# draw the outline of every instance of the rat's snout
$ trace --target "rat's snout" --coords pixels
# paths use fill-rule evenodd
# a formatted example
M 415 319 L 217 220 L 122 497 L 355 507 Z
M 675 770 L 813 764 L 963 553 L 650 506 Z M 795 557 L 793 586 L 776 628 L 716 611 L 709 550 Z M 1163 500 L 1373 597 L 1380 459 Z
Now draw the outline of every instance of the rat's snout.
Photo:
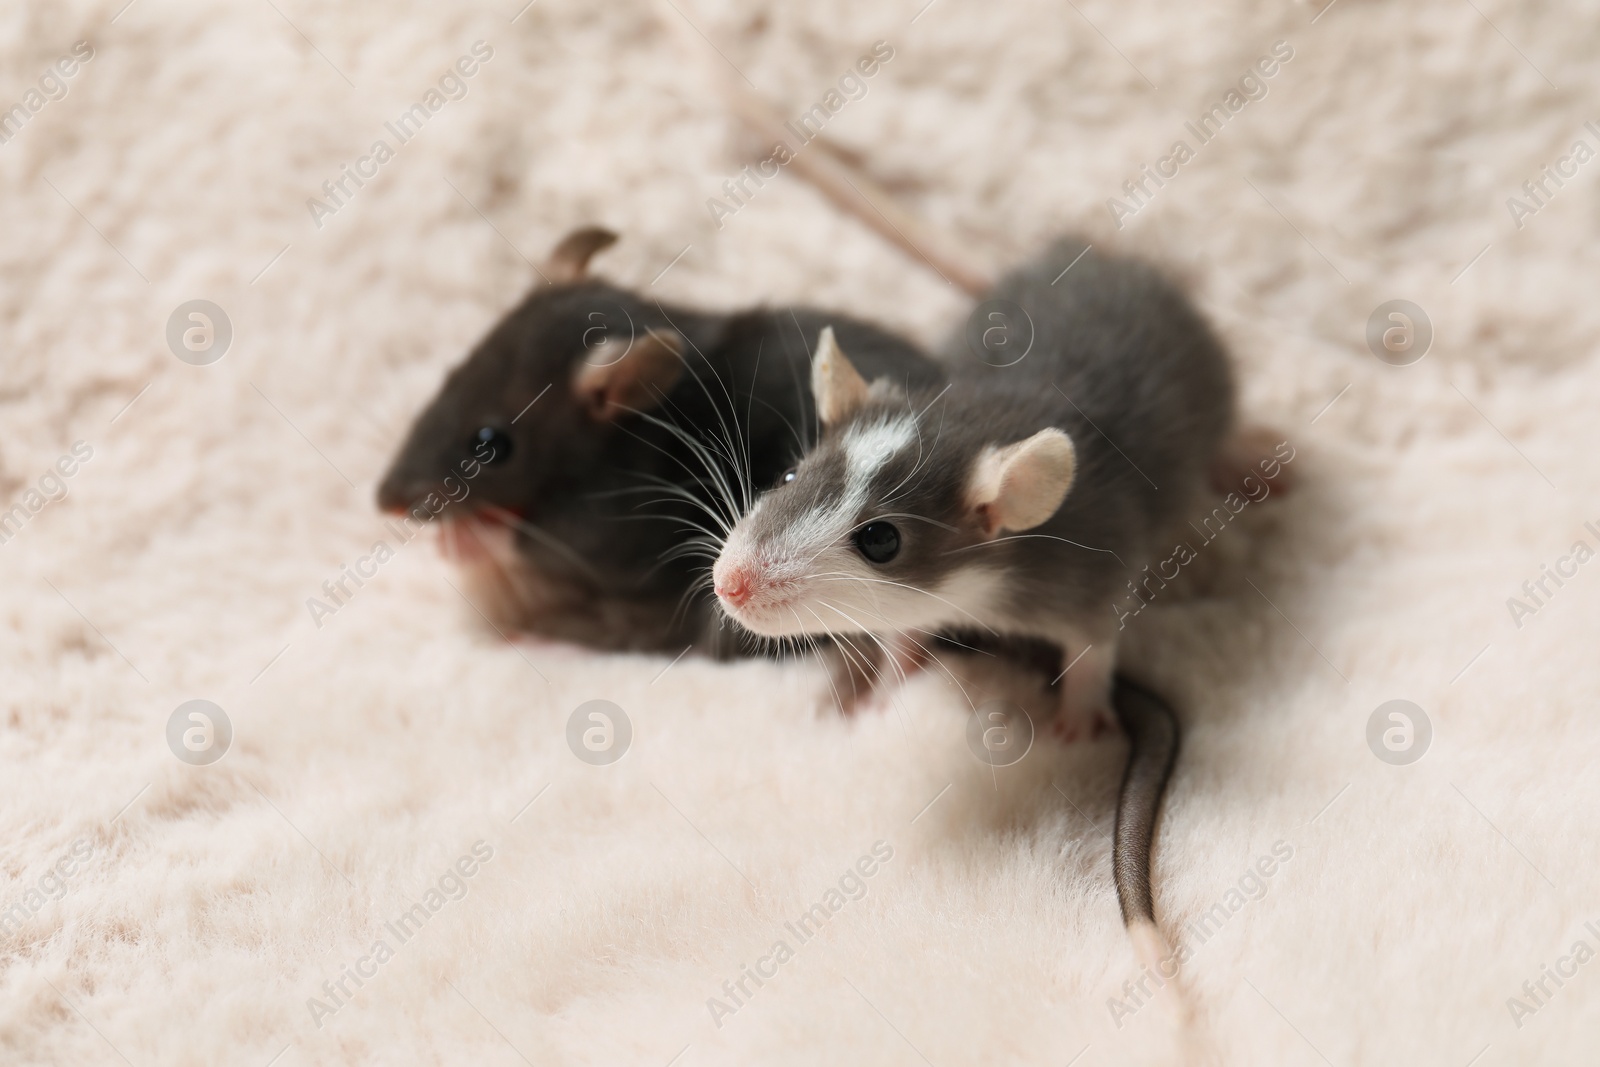
M 377 488 L 377 504 L 380 511 L 392 514 L 403 514 L 411 505 L 414 498 L 410 488 L 402 478 L 391 472 Z
M 728 616 L 745 628 L 757 634 L 776 636 L 804 631 L 791 628 L 787 620 L 792 616 L 797 620 L 795 606 L 805 595 L 803 570 L 772 545 L 753 545 L 736 533 L 712 567 L 712 584 L 719 602 Z
M 749 600 L 757 584 L 756 578 L 745 565 L 729 562 L 724 559 L 719 559 L 713 569 L 714 588 L 717 596 L 728 604 L 736 608 L 744 606 Z
M 393 515 L 403 515 L 409 513 L 420 503 L 431 495 L 446 496 L 444 483 L 436 479 L 431 480 L 415 472 L 400 467 L 390 471 L 379 485 L 376 494 L 376 502 L 381 512 Z

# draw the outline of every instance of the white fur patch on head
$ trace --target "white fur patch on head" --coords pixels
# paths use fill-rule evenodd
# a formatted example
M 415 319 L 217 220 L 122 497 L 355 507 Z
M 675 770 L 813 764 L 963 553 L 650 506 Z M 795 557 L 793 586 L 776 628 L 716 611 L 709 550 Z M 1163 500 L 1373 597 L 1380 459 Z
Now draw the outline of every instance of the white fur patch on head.
M 773 635 L 868 628 L 889 629 L 898 624 L 903 614 L 889 609 L 902 595 L 911 597 L 924 615 L 939 599 L 915 590 L 894 590 L 868 567 L 847 542 L 872 499 L 873 485 L 888 463 L 919 441 L 915 414 L 891 411 L 857 420 L 846 427 L 837 444 L 844 457 L 843 485 L 783 525 L 755 519 L 760 503 L 738 522 L 719 553 L 718 568 L 758 568 L 763 588 L 743 607 L 731 612 L 740 622 L 756 632 Z M 859 625 L 851 626 L 839 612 L 840 607 L 858 617 Z M 921 617 L 908 607 L 904 618 Z M 848 580 L 852 575 L 861 578 L 860 587 Z
M 895 454 L 913 443 L 917 438 L 916 418 L 908 411 L 854 424 L 845 433 L 842 441 L 847 460 L 847 476 L 850 489 L 864 492 L 876 475 Z
M 1022 531 L 1038 526 L 1054 515 L 1067 495 L 1075 474 L 1075 449 L 1065 433 L 1056 428 L 1047 428 L 1022 441 L 1001 447 L 986 447 L 975 465 L 968 491 L 970 504 L 978 513 L 985 530 L 991 537 L 1003 530 Z
M 818 506 L 782 530 L 773 543 L 772 550 L 777 559 L 811 560 L 821 551 L 844 537 L 853 529 L 862 510 L 868 502 L 874 478 L 899 450 L 906 448 L 918 438 L 915 417 L 908 412 L 855 423 L 846 430 L 841 443 L 846 457 L 845 483 L 826 506 Z

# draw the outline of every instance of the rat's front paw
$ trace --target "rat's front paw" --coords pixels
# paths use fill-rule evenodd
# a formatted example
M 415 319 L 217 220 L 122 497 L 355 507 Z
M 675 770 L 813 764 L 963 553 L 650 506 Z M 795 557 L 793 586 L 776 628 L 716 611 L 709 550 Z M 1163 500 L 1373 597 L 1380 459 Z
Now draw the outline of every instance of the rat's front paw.
M 828 672 L 829 701 L 839 714 L 847 717 L 874 705 L 882 672 L 882 657 L 874 651 L 865 652 L 854 650 L 847 652 L 836 643 L 819 649 L 818 654 Z

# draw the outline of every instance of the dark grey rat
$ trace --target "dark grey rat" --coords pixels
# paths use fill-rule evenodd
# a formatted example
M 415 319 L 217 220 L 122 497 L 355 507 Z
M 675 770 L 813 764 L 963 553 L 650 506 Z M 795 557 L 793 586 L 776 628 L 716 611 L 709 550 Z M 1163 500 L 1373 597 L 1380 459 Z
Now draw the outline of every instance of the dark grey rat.
M 378 489 L 378 504 L 386 511 L 447 518 L 445 543 L 464 569 L 470 598 L 497 626 L 604 649 L 728 651 L 709 593 L 696 598 L 709 559 L 694 559 L 697 544 L 723 532 L 747 503 L 748 487 L 771 485 L 803 452 L 816 425 L 808 381 L 810 355 L 824 326 L 833 328 L 867 372 L 918 390 L 942 383 L 943 370 L 907 339 L 847 316 L 804 307 L 715 313 L 663 304 L 585 275 L 590 257 L 617 240 L 608 230 L 578 229 L 558 244 L 540 271 L 547 280 L 502 319 L 449 376 L 433 401 L 420 413 Z

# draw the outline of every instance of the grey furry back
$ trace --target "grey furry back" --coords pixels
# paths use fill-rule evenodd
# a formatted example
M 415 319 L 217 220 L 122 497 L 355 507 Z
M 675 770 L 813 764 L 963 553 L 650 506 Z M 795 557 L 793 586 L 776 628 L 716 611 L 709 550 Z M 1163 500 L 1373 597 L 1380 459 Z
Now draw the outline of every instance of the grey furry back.
M 1209 327 L 1177 287 L 1150 266 L 1139 261 L 1102 255 L 1074 237 L 1054 241 L 1042 255 L 1005 276 L 984 300 L 1007 300 L 1023 308 L 1034 332 L 1028 354 L 1013 366 L 993 366 L 969 343 L 965 327 L 947 341 L 943 351 L 957 389 L 963 381 L 982 381 L 988 390 L 1014 391 L 1019 403 L 1045 392 L 1074 415 L 1081 462 L 1097 450 L 1084 448 L 1086 433 L 1101 437 L 1113 447 L 1106 471 L 1082 470 L 1079 477 L 1102 474 L 1141 501 L 1147 519 L 1159 527 L 1179 516 L 1234 422 L 1234 380 L 1228 358 Z

